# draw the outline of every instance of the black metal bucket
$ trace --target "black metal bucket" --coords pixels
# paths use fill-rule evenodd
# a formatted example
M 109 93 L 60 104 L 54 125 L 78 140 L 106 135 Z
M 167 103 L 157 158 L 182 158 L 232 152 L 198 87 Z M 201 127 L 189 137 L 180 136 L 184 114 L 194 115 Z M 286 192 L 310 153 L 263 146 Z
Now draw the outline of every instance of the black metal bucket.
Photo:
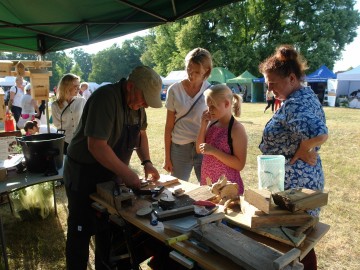
M 21 137 L 16 138 L 20 144 L 25 158 L 26 167 L 29 172 L 38 173 L 57 174 L 57 170 L 62 168 L 63 164 L 63 151 L 64 141 L 65 135 L 61 134 L 51 133 L 44 134 L 40 134 Z

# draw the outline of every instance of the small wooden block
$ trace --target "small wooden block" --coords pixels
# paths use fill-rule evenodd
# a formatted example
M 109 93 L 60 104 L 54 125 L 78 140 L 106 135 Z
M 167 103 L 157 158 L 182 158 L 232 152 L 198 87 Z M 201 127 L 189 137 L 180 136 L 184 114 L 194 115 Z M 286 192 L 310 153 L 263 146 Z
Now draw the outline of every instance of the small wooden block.
M 114 196 L 115 181 L 109 181 L 107 182 L 97 184 L 97 193 L 101 199 L 103 199 L 106 203 L 110 205 L 116 209 L 119 209 L 123 207 L 123 204 L 133 205 L 134 199 L 135 197 L 133 193 L 126 192 L 122 192 L 119 196 Z
M 170 185 L 178 184 L 179 182 L 178 178 L 175 177 L 170 175 L 160 174 L 160 179 L 154 182 L 150 181 L 148 181 L 150 188 L 153 188 L 157 186 L 162 186 L 166 187 Z
M 267 190 L 251 189 L 246 189 L 244 193 L 244 197 L 247 202 L 253 205 L 257 208 L 268 214 L 270 213 L 271 201 L 271 192 Z

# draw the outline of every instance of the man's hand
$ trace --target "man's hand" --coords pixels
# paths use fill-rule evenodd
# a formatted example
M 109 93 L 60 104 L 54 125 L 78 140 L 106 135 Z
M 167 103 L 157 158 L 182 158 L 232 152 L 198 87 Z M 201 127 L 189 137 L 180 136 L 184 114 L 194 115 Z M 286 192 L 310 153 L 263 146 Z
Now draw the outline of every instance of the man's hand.
M 155 168 L 151 162 L 149 162 L 144 165 L 145 179 L 147 180 L 156 181 L 160 179 L 160 177 L 159 173 L 156 168 Z
M 125 185 L 130 188 L 135 189 L 140 189 L 141 187 L 141 182 L 138 175 L 135 172 L 130 169 L 129 168 L 128 172 L 124 172 L 121 176 L 120 178 Z

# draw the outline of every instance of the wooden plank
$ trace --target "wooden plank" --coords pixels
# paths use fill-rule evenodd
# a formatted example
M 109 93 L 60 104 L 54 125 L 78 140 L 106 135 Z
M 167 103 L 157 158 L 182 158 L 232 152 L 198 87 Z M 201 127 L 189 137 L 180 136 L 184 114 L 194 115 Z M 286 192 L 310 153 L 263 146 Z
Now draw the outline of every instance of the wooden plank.
M 309 221 L 311 217 L 306 213 L 292 213 L 294 214 L 278 215 L 273 215 L 261 216 L 255 215 L 251 217 L 251 228 L 256 228 L 263 227 L 267 228 L 271 227 L 288 226 L 301 226 L 308 222 Z
M 236 231 L 221 223 L 217 225 L 212 223 L 203 225 L 203 230 L 195 229 L 192 231 L 194 235 L 204 243 L 230 259 L 239 265 L 247 269 L 257 269 L 266 270 L 275 269 L 273 263 L 276 260 L 283 256 L 284 254 L 258 242 Z M 296 261 L 291 268 L 290 266 L 283 268 L 286 269 L 302 269 L 303 265 Z M 293 261 L 297 259 L 297 253 L 294 257 L 281 260 L 283 262 Z
M 271 202 L 271 192 L 267 190 L 251 189 L 247 189 L 244 193 L 244 197 L 247 202 L 253 205 L 257 208 L 268 214 L 269 214 L 270 210 Z
M 321 193 L 314 195 L 297 201 L 293 204 L 290 204 L 290 209 L 293 213 L 294 212 L 302 210 L 308 210 L 327 205 L 328 201 L 328 193 Z
M 257 208 L 256 207 L 245 200 L 244 196 L 240 196 L 241 213 L 252 216 L 253 215 L 265 215 L 267 214 L 263 211 Z M 289 211 L 289 210 L 282 209 L 278 206 L 271 204 L 270 207 L 268 215 L 269 214 L 273 215 L 277 215 L 281 214 L 282 215 L 291 213 Z
M 273 195 L 274 202 L 281 207 L 285 208 L 292 212 L 303 210 L 307 210 L 312 209 L 326 205 L 328 201 L 328 193 L 321 193 L 323 192 L 307 189 L 299 189 L 297 190 L 288 190 L 274 194 Z
M 291 246 L 299 247 L 304 241 L 306 239 L 306 235 L 302 233 L 295 237 L 295 231 L 291 229 L 283 227 L 261 228 L 251 228 L 251 216 L 248 216 L 241 213 L 232 212 L 228 212 L 225 216 L 225 220 L 240 227 L 255 233 L 269 238 Z
M 26 67 L 24 68 L 37 68 L 35 69 L 41 68 L 45 68 L 52 67 L 52 61 L 44 61 L 26 60 L 8 60 L 10 61 L 14 64 L 12 65 L 15 66 L 20 62 Z

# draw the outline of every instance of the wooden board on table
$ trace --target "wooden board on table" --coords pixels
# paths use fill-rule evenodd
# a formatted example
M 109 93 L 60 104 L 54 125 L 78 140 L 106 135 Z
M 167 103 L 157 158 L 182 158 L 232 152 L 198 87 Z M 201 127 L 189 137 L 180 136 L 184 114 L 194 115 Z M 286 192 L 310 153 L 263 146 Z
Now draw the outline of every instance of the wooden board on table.
M 265 228 L 285 226 L 301 226 L 307 223 L 311 218 L 308 213 L 302 212 L 304 213 L 297 213 L 282 215 L 258 215 L 248 216 L 240 213 L 233 219 L 240 223 L 245 222 L 246 225 L 251 228 Z
M 268 214 L 270 213 L 271 203 L 271 192 L 267 190 L 251 189 L 247 189 L 244 193 L 244 199 L 249 203 L 264 212 Z
M 213 223 L 203 225 L 201 230 L 196 228 L 192 230 L 192 235 L 199 239 L 207 245 L 230 259 L 239 265 L 247 269 L 260 269 L 262 270 L 273 269 L 273 262 L 283 256 L 284 254 L 258 242 L 240 233 L 221 223 L 217 225 Z M 301 269 L 302 265 L 296 261 L 292 269 Z
M 175 177 L 170 175 L 160 174 L 160 179 L 154 182 L 149 182 L 149 186 L 148 187 L 152 188 L 158 186 L 162 186 L 166 187 L 171 185 L 178 184 L 179 182 L 178 178 Z
M 288 190 L 276 193 L 272 195 L 275 203 L 281 207 L 287 209 L 292 212 L 296 212 L 296 211 L 313 209 L 319 207 L 327 205 L 328 199 L 328 193 L 324 193 L 320 191 L 318 191 L 302 188 L 304 189 Z
M 291 229 L 281 226 L 274 227 L 268 228 L 252 228 L 251 225 L 253 215 L 266 216 L 268 215 L 251 205 L 245 201 L 241 197 L 241 205 L 242 211 L 239 211 L 239 209 L 229 209 L 227 215 L 226 213 L 225 219 L 231 223 L 260 235 L 262 235 L 288 245 L 297 247 L 301 245 L 305 239 L 306 235 L 302 233 L 295 237 L 294 235 L 295 231 Z M 283 215 L 284 213 L 291 214 L 289 211 L 276 208 L 270 212 L 271 213 Z

